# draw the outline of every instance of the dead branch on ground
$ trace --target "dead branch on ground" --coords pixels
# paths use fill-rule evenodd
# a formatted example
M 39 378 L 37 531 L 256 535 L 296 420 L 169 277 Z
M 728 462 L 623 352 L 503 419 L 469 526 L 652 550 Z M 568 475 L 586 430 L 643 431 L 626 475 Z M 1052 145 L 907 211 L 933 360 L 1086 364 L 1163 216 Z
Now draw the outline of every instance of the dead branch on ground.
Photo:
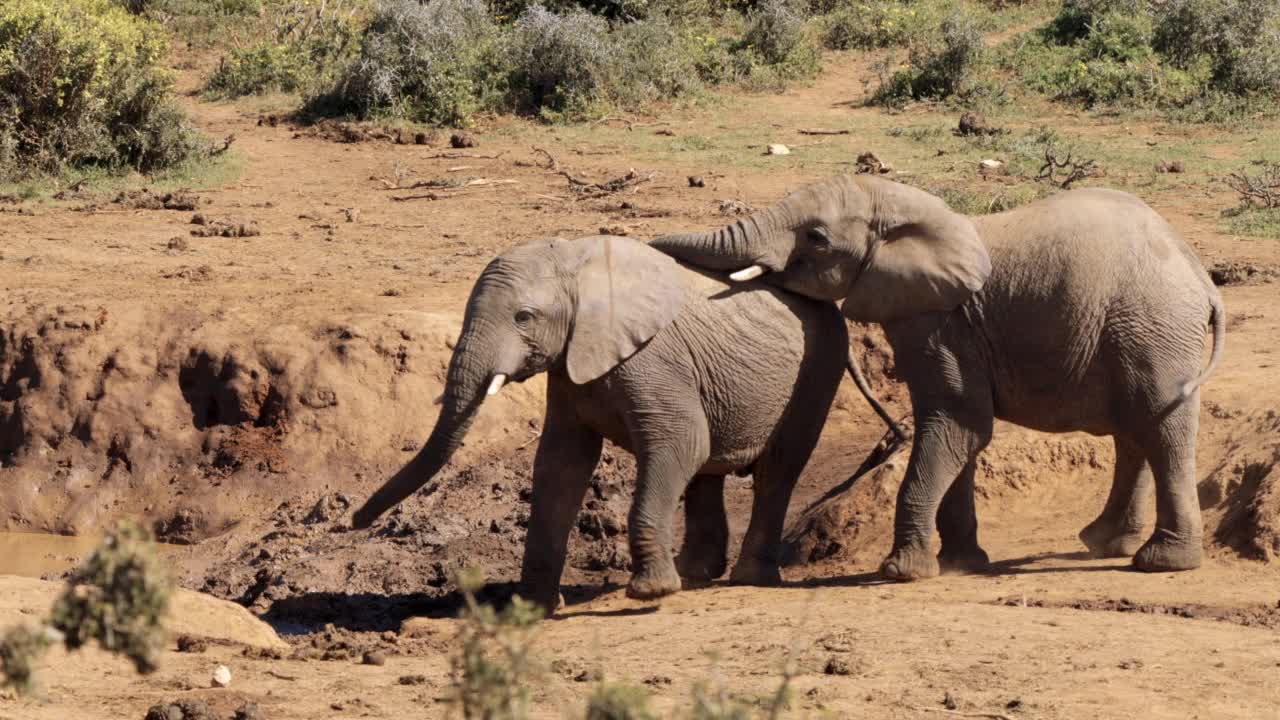
M 923 712 L 932 712 L 950 715 L 955 717 L 974 718 L 985 718 L 989 720 L 1014 720 L 1011 717 L 1005 714 L 994 712 L 966 712 L 941 708 L 936 708 L 916 706 L 906 706 L 911 710 Z
M 423 159 L 485 159 L 494 160 L 499 159 L 506 155 L 505 151 L 492 155 L 487 155 L 470 153 L 454 152 L 443 152 L 427 156 Z
M 1074 156 L 1073 152 L 1069 150 L 1064 159 L 1059 159 L 1053 144 L 1047 144 L 1044 150 L 1044 163 L 1040 169 L 1037 180 L 1047 180 L 1057 185 L 1062 189 L 1069 189 L 1072 184 L 1086 178 L 1091 177 L 1097 173 L 1098 169 L 1097 163 L 1093 159 L 1077 160 Z M 1059 172 L 1065 170 L 1066 174 L 1059 179 Z
M 1242 203 L 1249 205 L 1256 205 L 1263 208 L 1272 209 L 1280 208 L 1280 164 L 1272 163 L 1266 163 L 1260 174 L 1252 175 L 1242 172 L 1229 174 L 1225 180 L 1226 184 L 1241 196 Z
M 656 177 L 656 173 L 641 174 L 634 169 L 630 169 L 624 175 L 601 183 L 597 183 L 575 177 L 567 171 L 561 170 L 557 173 L 569 180 L 570 189 L 575 193 L 584 198 L 597 198 L 616 193 L 652 180 Z
M 804 135 L 846 135 L 851 134 L 851 130 L 843 129 L 839 130 L 810 128 L 808 129 L 799 129 L 797 133 Z

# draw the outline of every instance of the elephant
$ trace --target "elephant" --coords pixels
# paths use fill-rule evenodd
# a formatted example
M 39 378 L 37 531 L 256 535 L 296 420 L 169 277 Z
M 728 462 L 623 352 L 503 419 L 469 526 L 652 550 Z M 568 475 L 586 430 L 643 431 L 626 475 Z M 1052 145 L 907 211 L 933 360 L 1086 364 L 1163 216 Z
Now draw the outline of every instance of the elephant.
M 778 584 L 783 523 L 792 490 L 816 444 L 845 367 L 858 372 L 850 356 L 833 355 L 824 348 L 847 342 L 847 327 L 835 303 L 810 300 L 762 283 L 732 284 L 703 271 L 688 268 L 642 242 L 622 237 L 595 236 L 570 240 L 539 241 L 511 249 L 489 263 L 474 285 L 449 365 L 439 420 L 418 456 L 380 488 L 353 515 L 353 527 L 368 527 L 379 515 L 425 485 L 458 448 L 483 400 L 505 384 L 547 373 L 546 414 L 533 469 L 531 508 L 519 586 L 522 595 L 553 612 L 560 603 L 559 588 L 569 535 L 605 438 L 635 455 L 638 471 L 628 528 L 633 570 L 626 592 L 633 598 L 652 599 L 680 590 L 682 576 L 692 584 L 719 577 L 725 572 L 728 531 L 723 501 L 725 474 L 753 474 L 754 506 L 731 581 L 746 584 Z M 672 559 L 672 518 L 682 492 L 686 501 L 686 541 L 678 558 Z M 877 411 L 886 417 L 859 374 L 854 379 Z
M 735 281 L 765 275 L 788 290 L 816 299 L 838 300 L 847 319 L 881 323 L 912 401 L 916 432 L 895 512 L 893 548 L 879 569 L 886 579 L 905 581 L 935 576 L 942 571 L 979 572 L 990 564 L 978 540 L 973 496 L 976 459 L 991 439 L 994 418 L 1046 432 L 1080 431 L 1113 438 L 1117 458 L 1111 491 L 1101 513 L 1079 536 L 1095 557 L 1133 557 L 1132 566 L 1144 571 L 1177 571 L 1200 566 L 1202 526 L 1195 481 L 1195 455 L 1200 387 L 1218 366 L 1223 352 L 1225 316 L 1221 297 L 1192 250 L 1161 216 L 1132 194 L 1092 187 L 1066 191 L 1003 213 L 965 218 L 926 192 L 882 178 L 841 176 L 804 186 L 776 204 L 723 229 L 656 237 L 650 244 L 681 260 L 712 270 L 732 270 Z M 1143 520 L 1154 484 L 1157 512 L 1154 532 L 1143 543 Z M 1213 348 L 1207 367 L 1201 370 L 1206 330 L 1212 326 Z M 937 557 L 928 551 L 935 528 L 942 539 Z

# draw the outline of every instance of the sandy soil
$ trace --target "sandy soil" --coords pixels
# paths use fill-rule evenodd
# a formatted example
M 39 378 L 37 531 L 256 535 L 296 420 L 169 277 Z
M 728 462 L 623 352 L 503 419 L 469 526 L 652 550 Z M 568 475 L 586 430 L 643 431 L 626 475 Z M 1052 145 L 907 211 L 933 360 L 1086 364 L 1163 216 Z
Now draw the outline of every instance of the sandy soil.
M 426 436 L 470 281 L 496 252 L 532 238 L 611 231 L 640 235 L 722 223 L 733 210 L 723 200 L 762 206 L 801 182 L 839 169 L 822 159 L 718 169 L 626 155 L 616 147 L 508 120 L 480 128 L 478 148 L 452 150 L 445 133 L 424 144 L 290 126 L 237 106 L 190 103 L 196 119 L 213 136 L 235 135 L 245 171 L 230 185 L 194 189 L 195 203 L 72 197 L 61 204 L 6 207 L 0 262 L 0 528 L 83 535 L 124 514 L 154 520 L 185 586 L 244 604 L 284 634 L 292 649 L 272 654 L 216 642 L 203 653 L 171 653 L 158 673 L 140 679 L 121 662 L 92 652 L 47 661 L 42 701 L 0 699 L 0 718 L 141 718 L 152 704 L 195 696 L 224 718 L 251 701 L 270 718 L 443 717 L 458 603 L 447 573 L 464 562 L 484 567 L 499 598 L 518 571 L 529 467 L 543 408 L 538 381 L 511 388 L 487 404 L 462 453 L 433 494 L 416 496 L 368 532 L 342 532 L 348 509 L 409 458 Z M 1074 535 L 1102 506 L 1112 470 L 1110 443 L 1085 436 L 1045 436 L 1002 425 L 979 473 L 981 536 L 996 564 L 992 574 L 883 586 L 871 574 L 885 551 L 901 457 L 854 485 L 803 543 L 784 589 L 712 587 L 649 605 L 626 600 L 617 588 L 626 578 L 625 517 L 633 466 L 624 453 L 609 453 L 575 534 L 563 616 L 543 625 L 538 651 L 558 669 L 534 690 L 538 717 L 565 717 L 590 690 L 586 669 L 648 685 L 666 714 L 683 705 L 696 681 L 714 676 L 745 697 L 770 693 L 789 654 L 799 669 L 792 706 L 798 716 L 938 717 L 949 695 L 956 710 L 1031 718 L 1266 718 L 1280 709 L 1280 567 L 1276 566 L 1280 412 L 1274 391 L 1277 286 L 1253 280 L 1222 288 L 1231 319 L 1226 360 L 1204 392 L 1199 468 L 1210 559 L 1198 572 L 1137 575 L 1122 562 L 1086 560 Z M 739 131 L 752 117 L 788 142 L 800 127 L 885 123 L 877 111 L 852 108 L 854 71 L 836 69 L 813 86 L 778 96 L 737 97 L 733 129 L 711 111 L 690 111 L 671 126 L 678 135 Z M 883 429 L 846 381 L 792 511 L 793 516 L 856 469 Z M 1182 229 L 1207 261 L 1278 266 L 1277 245 L 1220 235 L 1215 212 L 1230 202 L 1202 177 L 1197 194 L 1135 190 Z M 882 397 L 899 414 L 908 409 L 886 353 L 872 331 L 854 340 Z M 634 168 L 655 179 L 600 198 L 576 194 L 560 171 L 602 182 Z M 735 534 L 744 523 L 749 479 L 729 490 Z M 209 673 L 222 662 L 236 674 L 230 689 L 207 690 Z M 858 136 L 808 156 L 855 156 Z M 442 178 L 491 181 L 462 187 L 407 187 Z M 391 655 L 383 666 L 359 664 L 369 648 Z M 239 237 L 192 235 L 221 222 Z M 804 124 L 768 125 L 805 110 Z M 704 175 L 708 188 L 689 188 L 688 175 Z

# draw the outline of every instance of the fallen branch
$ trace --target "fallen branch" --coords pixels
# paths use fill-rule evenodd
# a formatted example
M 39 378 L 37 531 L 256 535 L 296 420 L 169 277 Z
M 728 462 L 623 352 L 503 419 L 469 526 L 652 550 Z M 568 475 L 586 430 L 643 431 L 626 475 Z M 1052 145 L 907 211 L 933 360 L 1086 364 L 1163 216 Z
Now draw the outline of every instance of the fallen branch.
M 1072 152 L 1068 151 L 1065 159 L 1059 159 L 1052 144 L 1045 146 L 1044 155 L 1044 163 L 1040 169 L 1037 180 L 1048 180 L 1063 189 L 1069 189 L 1071 185 L 1078 181 L 1095 175 L 1098 169 L 1095 161 L 1091 159 L 1081 160 L 1075 160 Z M 1059 170 L 1067 170 L 1067 175 L 1061 179 L 1056 178 Z
M 942 708 L 938 708 L 914 706 L 906 706 L 908 709 L 923 712 L 934 712 L 958 717 L 973 718 L 985 718 L 991 720 L 1015 720 L 1011 717 L 1002 713 L 990 712 L 966 712 Z
M 288 675 L 271 670 L 267 670 L 266 673 L 270 676 L 274 677 L 278 679 L 289 681 L 297 681 L 301 677 Z
M 548 162 L 546 169 L 553 170 L 557 170 L 559 166 L 557 160 L 547 151 L 541 148 L 535 147 L 534 146 L 533 151 L 545 156 Z
M 846 129 L 842 130 L 818 129 L 799 129 L 798 132 L 803 135 L 846 135 L 851 134 L 851 131 Z
M 643 175 L 631 168 L 625 175 L 600 183 L 595 183 L 575 177 L 567 171 L 560 170 L 559 174 L 568 180 L 572 191 L 584 197 L 594 198 L 616 193 L 628 188 L 651 181 L 656 177 L 656 172 Z
M 1250 175 L 1243 172 L 1229 174 L 1225 180 L 1226 184 L 1240 195 L 1242 200 L 1245 204 L 1256 205 L 1266 208 L 1280 208 L 1280 164 L 1267 164 L 1259 175 Z
M 444 152 L 427 156 L 423 159 L 487 159 L 494 160 L 502 158 L 506 153 L 506 151 L 493 155 L 483 155 L 470 153 L 448 152 Z

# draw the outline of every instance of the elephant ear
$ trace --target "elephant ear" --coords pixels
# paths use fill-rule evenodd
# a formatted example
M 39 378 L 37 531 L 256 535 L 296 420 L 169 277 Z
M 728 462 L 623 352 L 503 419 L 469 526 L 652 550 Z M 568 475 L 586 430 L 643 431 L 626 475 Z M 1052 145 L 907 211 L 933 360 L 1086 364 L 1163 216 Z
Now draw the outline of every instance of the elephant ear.
M 848 293 L 842 307 L 845 316 L 857 322 L 884 322 L 926 312 L 952 310 L 982 288 L 991 273 L 991 261 L 986 248 L 973 223 L 966 217 L 951 210 L 944 201 L 928 193 L 899 183 L 873 178 L 859 178 L 860 183 L 871 199 L 870 226 L 872 237 L 867 263 Z
M 671 257 L 643 243 L 622 237 L 600 236 L 583 239 L 584 259 L 577 277 L 577 305 L 572 332 L 568 345 L 566 363 L 569 376 L 574 383 L 581 384 L 595 380 L 630 357 L 676 318 L 686 300 L 687 287 L 682 275 L 683 271 Z

